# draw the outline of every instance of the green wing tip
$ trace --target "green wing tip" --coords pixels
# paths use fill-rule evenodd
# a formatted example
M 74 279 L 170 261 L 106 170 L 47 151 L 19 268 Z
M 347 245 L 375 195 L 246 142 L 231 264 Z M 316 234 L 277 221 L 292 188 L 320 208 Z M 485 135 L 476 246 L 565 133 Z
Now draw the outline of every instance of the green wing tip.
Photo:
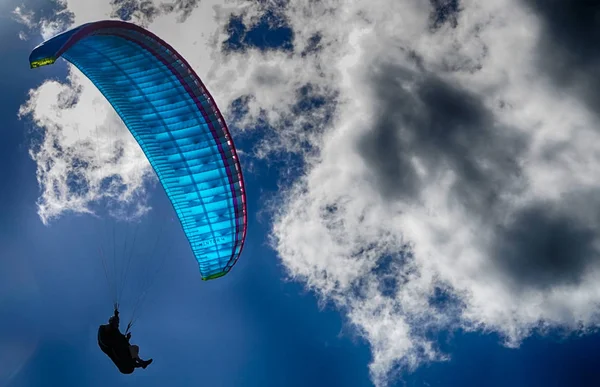
M 211 275 L 207 277 L 203 277 L 202 280 L 206 281 L 214 279 L 219 278 L 227 274 L 227 272 L 221 272 L 219 273 L 218 273 Z
M 30 67 L 31 69 L 43 66 L 48 65 L 55 63 L 56 59 L 52 57 L 50 57 L 46 58 L 40 59 L 30 62 Z

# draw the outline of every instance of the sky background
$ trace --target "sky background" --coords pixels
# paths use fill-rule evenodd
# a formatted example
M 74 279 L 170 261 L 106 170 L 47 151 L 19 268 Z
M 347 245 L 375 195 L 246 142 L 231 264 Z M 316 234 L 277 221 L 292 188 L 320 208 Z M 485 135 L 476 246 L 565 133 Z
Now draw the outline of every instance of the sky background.
M 385 386 L 592 386 L 600 377 L 598 359 L 600 286 L 598 177 L 600 161 L 598 50 L 600 3 L 532 0 L 472 1 L 416 0 L 344 1 L 104 1 L 0 1 L 0 46 L 2 50 L 0 160 L 3 166 L 0 193 L 0 386 Z M 30 71 L 27 58 L 33 47 L 62 30 L 89 21 L 116 17 L 143 25 L 173 45 L 193 66 L 220 105 L 239 150 L 247 188 L 249 223 L 244 253 L 230 274 L 204 283 L 171 206 L 138 147 L 97 89 L 65 62 Z M 132 342 L 140 346 L 140 356 L 156 360 L 148 369 L 122 376 L 96 345 L 96 329 L 111 315 L 112 305 L 98 250 L 111 248 L 113 223 L 117 231 L 117 251 L 127 251 L 120 243 L 136 234 L 126 291 L 139 291 L 145 268 L 160 269 L 133 330 Z M 100 189 L 105 178 L 121 182 L 118 192 Z M 131 316 L 131 304 L 122 304 L 123 322 Z M 87 168 L 96 162 L 103 166 L 99 173 Z M 118 221 L 134 214 L 138 222 Z

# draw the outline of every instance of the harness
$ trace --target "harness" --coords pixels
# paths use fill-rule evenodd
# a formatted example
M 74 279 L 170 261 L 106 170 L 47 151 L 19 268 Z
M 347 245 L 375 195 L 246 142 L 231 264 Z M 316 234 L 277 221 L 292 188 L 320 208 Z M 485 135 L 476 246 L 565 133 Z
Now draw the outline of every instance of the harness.
M 130 374 L 134 372 L 134 362 L 129 351 L 129 346 L 120 345 L 120 337 L 116 335 L 122 335 L 118 331 L 113 334 L 108 330 L 106 325 L 101 325 L 98 330 L 98 344 L 100 348 L 113 362 L 122 374 Z M 128 344 L 124 339 L 124 343 Z

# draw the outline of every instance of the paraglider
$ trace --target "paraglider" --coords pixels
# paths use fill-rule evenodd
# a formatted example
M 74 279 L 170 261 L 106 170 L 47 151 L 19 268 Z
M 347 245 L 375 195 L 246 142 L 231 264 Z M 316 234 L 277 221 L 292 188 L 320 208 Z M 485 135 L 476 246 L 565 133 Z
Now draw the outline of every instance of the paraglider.
M 132 374 L 135 368 L 145 368 L 153 362 L 153 359 L 144 360 L 139 357 L 139 347 L 136 345 L 131 345 L 129 341 L 132 333 L 128 332 L 125 336 L 120 332 L 119 327 L 120 318 L 118 310 L 115 308 L 114 315 L 109 318 L 108 324 L 100 325 L 98 331 L 98 344 L 101 349 L 115 364 L 122 374 Z
M 43 42 L 32 51 L 29 58 L 31 69 L 52 64 L 60 57 L 70 62 L 91 80 L 116 111 L 145 154 L 173 206 L 199 266 L 201 278 L 208 281 L 228 274 L 241 254 L 246 236 L 247 222 L 245 187 L 240 164 L 233 141 L 223 117 L 210 93 L 185 59 L 167 43 L 149 31 L 132 23 L 113 20 L 105 20 L 84 24 L 61 33 Z M 109 356 L 111 345 L 104 335 L 109 328 L 100 326 L 99 345 Z M 116 364 L 126 357 L 128 348 L 121 339 Z M 133 371 L 136 354 L 120 371 Z M 115 316 L 118 322 L 117 300 L 115 302 Z

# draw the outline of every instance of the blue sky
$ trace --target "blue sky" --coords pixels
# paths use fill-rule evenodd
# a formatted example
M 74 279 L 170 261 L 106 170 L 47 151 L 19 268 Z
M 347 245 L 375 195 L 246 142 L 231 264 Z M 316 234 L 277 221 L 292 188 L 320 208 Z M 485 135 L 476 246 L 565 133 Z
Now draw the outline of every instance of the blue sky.
M 248 197 L 249 224 L 244 253 L 231 273 L 220 279 L 204 283 L 165 193 L 146 176 L 141 183 L 129 176 L 142 204 L 152 208 L 141 220 L 128 290 L 135 291 L 144 267 L 164 265 L 134 327 L 132 341 L 140 346 L 142 357 L 156 360 L 148 369 L 121 376 L 96 344 L 96 330 L 113 311 L 97 250 L 113 227 L 101 203 L 85 202 L 84 206 L 100 210 L 101 219 L 77 212 L 81 207 L 42 191 L 35 172 L 55 153 L 39 151 L 41 129 L 28 117 L 18 120 L 18 109 L 27 103 L 29 89 L 51 90 L 30 102 L 35 114 L 57 124 L 50 132 L 68 127 L 68 108 L 46 109 L 59 92 L 39 86 L 48 79 L 60 80 L 68 90 L 82 84 L 80 80 L 65 81 L 70 70 L 65 62 L 32 71 L 26 59 L 52 20 L 62 29 L 66 16 L 54 17 L 55 8 L 30 2 L 20 10 L 21 21 L 5 18 L 0 26 L 3 54 L 0 159 L 4 167 L 0 204 L 0 386 L 269 386 L 589 386 L 600 377 L 596 349 L 600 341 L 593 274 L 597 267 L 592 235 L 596 224 L 585 216 L 595 193 L 593 133 L 575 131 L 594 126 L 590 118 L 596 101 L 587 86 L 596 54 L 571 21 L 581 19 L 581 9 L 567 7 L 559 14 L 533 1 L 517 1 L 518 9 L 457 8 L 458 2 L 431 1 L 426 11 L 402 1 L 403 13 L 423 16 L 423 26 L 404 26 L 407 36 L 423 27 L 430 38 L 405 42 L 397 54 L 389 46 L 377 51 L 375 43 L 395 38 L 386 28 L 370 30 L 372 24 L 401 26 L 392 16 L 355 5 L 350 13 L 322 12 L 334 18 L 311 25 L 300 17 L 312 8 L 293 10 L 287 2 L 243 4 L 239 11 L 220 9 L 226 17 L 214 17 L 215 8 L 177 8 L 151 17 L 141 12 L 137 2 L 114 2 L 94 13 L 75 0 L 63 4 L 77 20 L 119 17 L 148 25 L 190 56 L 230 122 L 243 163 Z M 521 37 L 489 21 L 492 14 L 531 23 Z M 73 106 L 81 122 L 89 121 L 90 89 L 83 83 L 81 97 Z M 418 174 L 421 169 L 443 174 L 447 166 L 460 184 L 434 183 Z M 200 19 L 207 24 L 197 41 L 176 35 L 170 25 L 192 32 Z M 508 65 L 504 41 L 526 42 L 529 38 L 538 45 L 511 46 L 516 66 Z M 357 26 L 335 32 L 332 21 L 350 15 Z M 522 208 L 499 199 L 516 192 L 530 200 Z M 52 203 L 55 217 L 45 225 L 38 203 Z M 490 225 L 489 219 L 502 219 L 502 210 L 515 215 L 513 223 Z M 386 117 L 416 131 L 405 138 L 407 128 L 396 133 Z M 541 80 L 524 93 L 522 81 L 537 74 Z M 4 2 L 0 10 L 6 16 L 20 4 Z M 411 169 L 403 154 L 411 154 L 422 167 Z M 534 34 L 545 29 L 557 34 L 547 41 Z M 470 33 L 472 21 L 482 20 L 480 35 Z M 523 190 L 516 175 L 529 177 L 529 191 Z M 210 55 L 196 55 L 196 44 L 205 44 Z M 562 112 L 560 102 L 566 92 L 571 105 Z M 575 79 L 560 64 L 579 68 Z M 411 87 L 392 88 L 404 76 Z M 573 38 L 584 48 L 568 53 Z M 369 117 L 363 129 L 352 126 L 363 117 Z M 125 322 L 131 313 L 126 302 L 121 309 Z M 130 154 L 121 166 L 140 163 Z M 367 98 L 354 107 L 347 97 Z M 135 226 L 120 223 L 117 230 L 131 231 Z M 473 240 L 462 229 L 481 231 Z M 147 253 L 160 233 L 155 255 Z M 512 157 L 533 168 L 503 161 Z M 461 135 L 469 137 L 469 147 L 462 148 Z M 533 151 L 533 132 L 542 156 Z M 170 12 L 189 16 L 175 22 Z M 434 193 L 456 200 L 448 205 Z M 452 44 L 440 37 L 443 32 L 455 39 Z M 586 162 L 570 165 L 577 154 Z M 423 202 L 428 211 L 414 210 Z

